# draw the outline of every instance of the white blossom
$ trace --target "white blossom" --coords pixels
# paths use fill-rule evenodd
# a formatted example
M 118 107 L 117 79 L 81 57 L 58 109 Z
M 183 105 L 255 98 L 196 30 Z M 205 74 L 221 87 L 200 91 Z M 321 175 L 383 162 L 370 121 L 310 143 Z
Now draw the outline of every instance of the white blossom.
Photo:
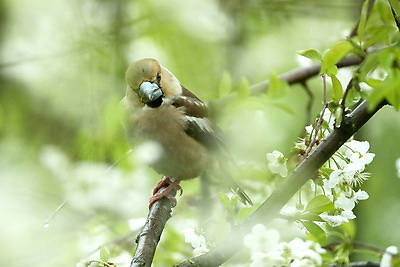
M 280 238 L 279 232 L 274 229 L 266 229 L 264 225 L 258 224 L 253 227 L 251 234 L 248 234 L 244 239 L 244 244 L 251 252 L 251 267 L 262 266 L 320 266 L 322 263 L 322 259 L 321 254 L 325 253 L 325 251 L 319 244 L 312 241 L 304 241 L 300 238 L 296 238 L 289 242 L 284 242 L 278 243 Z
M 335 208 L 340 209 L 342 209 L 348 211 L 352 211 L 355 206 L 355 201 L 352 199 L 345 196 L 344 193 L 341 193 L 339 197 L 338 197 L 334 203 Z
M 188 228 L 188 229 L 183 230 L 185 238 L 185 243 L 187 243 L 191 244 L 191 245 L 194 250 L 193 251 L 196 256 L 200 255 L 209 251 L 209 250 L 206 243 L 206 239 L 202 234 L 198 233 L 197 232 L 196 230 L 192 228 Z
M 252 229 L 251 233 L 245 236 L 243 241 L 245 246 L 255 251 L 268 251 L 275 247 L 278 243 L 280 238 L 280 235 L 278 231 L 274 229 L 266 229 L 264 225 L 262 224 L 256 224 Z
M 385 251 L 383 255 L 380 263 L 380 267 L 392 267 L 392 266 L 391 262 L 393 257 L 398 254 L 398 248 L 395 246 L 389 246 Z
M 400 158 L 397 158 L 395 164 L 397 171 L 397 175 L 399 179 L 400 177 Z
M 354 193 L 354 198 L 356 201 L 357 202 L 359 200 L 365 200 L 369 198 L 369 197 L 368 193 L 362 190 L 358 190 L 358 191 Z
M 276 150 L 275 150 L 271 153 L 267 153 L 266 155 L 268 162 L 268 166 L 269 170 L 273 173 L 278 174 L 283 177 L 286 177 L 288 173 L 287 167 L 286 164 L 287 160 L 282 153 Z
M 348 219 L 339 215 L 330 215 L 326 212 L 324 212 L 319 215 L 321 219 L 322 219 L 327 222 L 330 226 L 335 227 L 339 226 L 344 222 L 348 222 Z

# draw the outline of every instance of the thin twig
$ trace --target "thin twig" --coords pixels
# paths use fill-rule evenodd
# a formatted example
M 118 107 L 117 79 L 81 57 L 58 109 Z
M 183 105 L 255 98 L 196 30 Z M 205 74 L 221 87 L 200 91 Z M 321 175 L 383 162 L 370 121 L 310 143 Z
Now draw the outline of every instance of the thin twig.
M 393 257 L 398 256 L 398 254 L 391 253 L 385 252 L 387 251 L 383 248 L 370 244 L 358 241 L 352 241 L 351 244 L 354 248 L 361 248 L 376 252 L 382 255 L 382 254 L 387 253 Z M 342 241 L 337 241 L 328 244 L 322 247 L 328 250 L 334 251 L 335 250 L 340 246 L 344 244 L 344 242 Z
M 319 74 L 321 65 L 322 64 L 316 63 L 309 66 L 297 68 L 287 72 L 278 76 L 279 80 L 287 82 L 290 85 L 296 84 L 303 83 L 309 79 Z M 338 62 L 336 65 L 339 68 L 349 67 L 351 66 L 358 65 L 362 62 L 363 58 L 353 55 L 349 55 Z M 270 83 L 268 79 L 259 83 L 255 84 L 250 87 L 250 95 L 258 95 L 266 92 L 268 89 Z M 212 106 L 222 106 L 231 101 L 236 97 L 236 93 L 231 93 L 221 98 L 214 100 L 209 103 Z
M 365 261 L 363 262 L 356 262 L 350 263 L 347 265 L 345 266 L 353 267 L 380 267 L 380 263 L 379 262 Z M 332 264 L 327 266 L 331 267 L 341 267 L 345 265 L 342 264 Z
M 305 125 L 309 125 L 311 123 L 312 105 L 314 100 L 314 96 L 311 90 L 306 82 L 305 81 L 301 83 L 306 92 L 308 97 L 308 101 L 306 107 L 306 121 Z
M 326 108 L 328 107 L 327 97 L 326 78 L 326 74 L 322 75 L 323 83 L 323 103 L 324 103 L 319 117 L 315 127 L 314 128 L 312 133 L 311 134 L 312 138 L 308 148 L 305 154 L 305 158 L 309 154 L 312 149 L 314 145 L 317 141 L 318 140 L 318 136 L 319 130 L 323 122 L 323 117 L 325 113 Z

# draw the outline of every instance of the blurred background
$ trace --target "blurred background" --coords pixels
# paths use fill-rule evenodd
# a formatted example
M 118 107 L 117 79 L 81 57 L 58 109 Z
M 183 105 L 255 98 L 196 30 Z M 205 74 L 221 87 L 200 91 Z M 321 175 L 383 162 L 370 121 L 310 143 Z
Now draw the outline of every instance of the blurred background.
M 98 248 L 104 246 L 119 257 L 113 261 L 126 267 L 133 249 L 133 241 L 147 214 L 147 202 L 153 186 L 160 177 L 141 162 L 142 150 L 126 154 L 129 149 L 118 115 L 118 103 L 125 93 L 124 71 L 135 60 L 146 57 L 156 58 L 176 75 L 181 83 L 209 103 L 234 91 L 246 91 L 248 86 L 308 63 L 298 57 L 297 52 L 311 48 L 321 51 L 347 36 L 357 22 L 362 2 L 357 0 L 322 1 L 266 0 L 173 0 L 169 1 L 119 0 L 34 0 L 0 0 L 0 212 L 1 266 L 73 266 L 82 259 L 98 258 Z M 263 179 L 266 166 L 265 154 L 276 149 L 288 153 L 306 125 L 308 96 L 302 86 L 293 86 L 282 96 L 276 99 L 260 96 L 243 95 L 213 110 L 215 118 L 224 131 L 233 155 L 244 168 L 244 175 L 252 178 L 241 182 L 257 203 L 272 192 Z M 368 140 L 376 156 L 368 170 L 373 174 L 364 187 L 371 197 L 357 206 L 356 239 L 385 248 L 390 245 L 400 246 L 398 227 L 400 223 L 400 182 L 394 162 L 400 157 L 400 131 L 399 114 L 389 107 L 385 107 L 357 135 L 358 140 Z M 198 208 L 200 185 L 198 179 L 183 184 L 185 191 L 164 234 L 163 244 L 156 256 L 156 266 L 169 265 L 190 256 L 190 247 L 184 244 L 181 229 L 195 225 Z M 318 76 L 308 83 L 314 96 L 311 116 L 316 117 L 321 107 L 322 80 Z M 56 215 L 52 214 L 61 203 L 66 203 Z M 217 190 L 210 188 L 211 193 L 217 197 Z M 342 70 L 343 80 L 349 70 Z

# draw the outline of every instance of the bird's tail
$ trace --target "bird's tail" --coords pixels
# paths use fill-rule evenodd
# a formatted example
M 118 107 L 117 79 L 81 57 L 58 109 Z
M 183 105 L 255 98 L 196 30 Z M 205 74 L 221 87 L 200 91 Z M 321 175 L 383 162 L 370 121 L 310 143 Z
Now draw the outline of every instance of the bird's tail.
M 217 169 L 219 169 L 218 174 L 218 175 L 222 177 L 223 183 L 227 185 L 234 194 L 238 196 L 239 199 L 243 204 L 252 206 L 253 204 L 252 200 L 251 199 L 248 195 L 235 180 L 232 176 L 230 171 L 227 167 L 225 162 L 219 162 Z

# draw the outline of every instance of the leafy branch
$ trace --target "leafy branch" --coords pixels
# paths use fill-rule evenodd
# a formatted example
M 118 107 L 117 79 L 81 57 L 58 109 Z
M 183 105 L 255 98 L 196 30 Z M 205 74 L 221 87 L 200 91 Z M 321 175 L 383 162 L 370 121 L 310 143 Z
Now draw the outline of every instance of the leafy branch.
M 278 216 L 280 210 L 294 195 L 330 157 L 353 135 L 387 102 L 383 102 L 376 106 L 374 110 L 369 110 L 367 101 L 362 101 L 351 114 L 346 117 L 339 128 L 335 128 L 331 134 L 306 158 L 298 166 L 285 181 L 282 185 L 273 192 L 269 198 L 265 200 L 253 214 L 239 227 L 233 229 L 231 234 L 217 246 L 212 250 L 202 255 L 188 260 L 176 265 L 180 267 L 195 266 L 218 266 L 226 261 L 234 255 L 242 246 L 242 240 L 245 234 L 247 234 L 254 225 L 260 222 L 267 223 Z

